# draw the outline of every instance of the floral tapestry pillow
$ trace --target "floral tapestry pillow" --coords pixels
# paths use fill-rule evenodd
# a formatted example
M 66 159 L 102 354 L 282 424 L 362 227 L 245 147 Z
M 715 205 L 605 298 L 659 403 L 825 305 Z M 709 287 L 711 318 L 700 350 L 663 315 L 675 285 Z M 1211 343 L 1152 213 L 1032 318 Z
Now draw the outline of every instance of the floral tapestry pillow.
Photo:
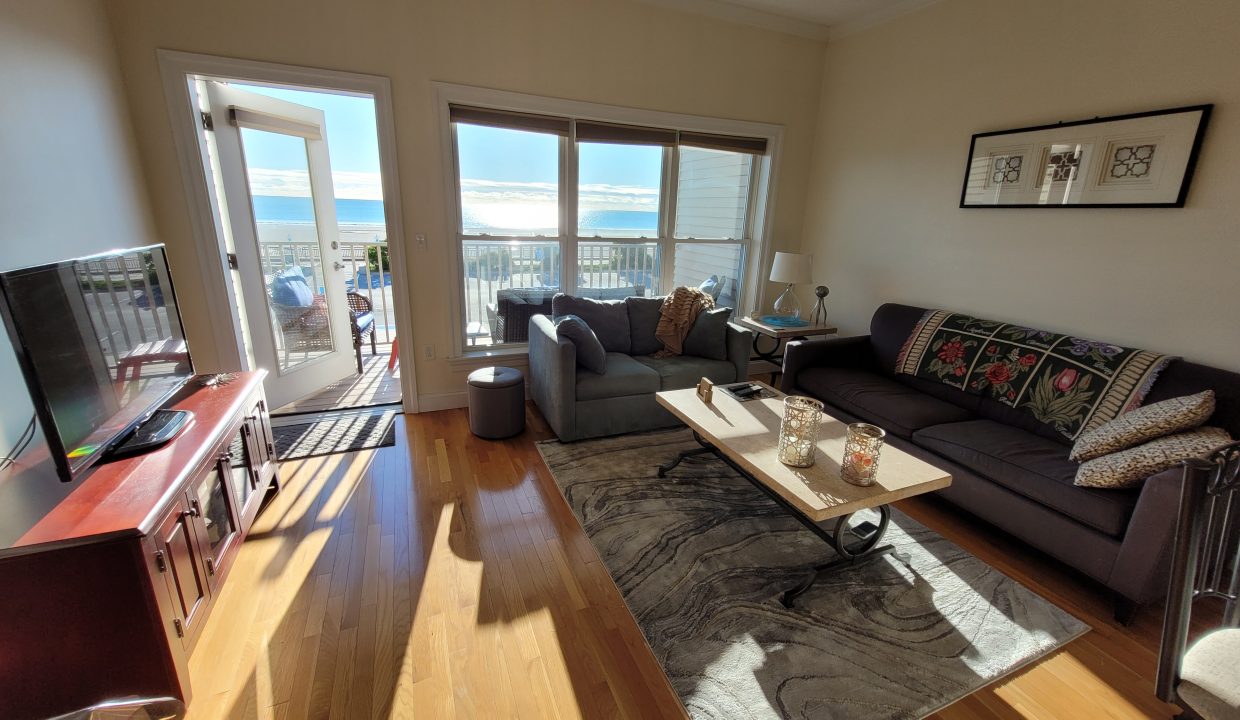
M 1070 459 L 1077 462 L 1083 462 L 1125 449 L 1156 438 L 1201 426 L 1208 420 L 1215 410 L 1215 395 L 1213 390 L 1207 390 L 1197 394 L 1174 398 L 1144 406 L 1126 413 L 1096 428 L 1082 433 L 1075 443 L 1070 454 Z
M 1191 458 L 1205 456 L 1213 450 L 1232 441 L 1229 435 L 1223 428 L 1202 427 L 1197 429 L 1156 439 L 1141 445 L 1087 461 L 1080 466 L 1074 481 L 1076 486 L 1110 489 L 1120 489 L 1137 487 L 1149 476 L 1174 467 L 1181 462 Z

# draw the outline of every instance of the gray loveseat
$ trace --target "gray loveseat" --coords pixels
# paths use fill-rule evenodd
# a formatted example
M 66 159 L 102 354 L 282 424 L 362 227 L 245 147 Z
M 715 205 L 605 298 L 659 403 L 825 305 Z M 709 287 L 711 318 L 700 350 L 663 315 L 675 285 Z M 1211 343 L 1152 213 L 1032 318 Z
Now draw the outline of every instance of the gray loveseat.
M 575 345 L 568 338 L 558 337 L 552 317 L 537 314 L 529 320 L 529 359 L 531 396 L 560 440 L 568 441 L 676 426 L 680 422 L 656 402 L 655 391 L 693 387 L 704 376 L 719 384 L 747 379 L 752 332 L 726 321 L 721 325 L 722 336 L 708 338 L 714 357 L 684 355 L 662 358 L 650 356 L 663 347 L 655 335 L 662 298 L 629 297 L 622 301 L 595 303 L 596 308 L 572 307 L 573 314 L 582 315 L 606 348 L 606 371 L 603 375 L 578 366 Z
M 1174 468 L 1148 478 L 1140 489 L 1118 490 L 1077 487 L 1073 482 L 1078 465 L 1069 459 L 1070 441 L 1034 421 L 1031 415 L 986 398 L 895 371 L 899 352 L 925 309 L 888 303 L 875 311 L 868 336 L 790 343 L 785 354 L 781 387 L 786 392 L 813 396 L 825 402 L 831 415 L 846 421 L 865 420 L 887 429 L 889 442 L 952 473 L 953 484 L 936 494 L 1099 581 L 1116 594 L 1116 618 L 1127 623 L 1138 605 L 1164 599 L 1182 472 Z M 1148 404 L 1213 388 L 1218 406 L 1209 422 L 1240 438 L 1240 375 L 1178 359 L 1163 370 L 1144 401 Z

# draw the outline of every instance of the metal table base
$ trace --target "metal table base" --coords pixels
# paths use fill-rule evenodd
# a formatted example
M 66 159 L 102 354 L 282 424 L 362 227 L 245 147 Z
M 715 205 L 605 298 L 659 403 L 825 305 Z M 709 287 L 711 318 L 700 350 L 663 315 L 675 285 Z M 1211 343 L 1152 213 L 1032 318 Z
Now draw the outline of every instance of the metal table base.
M 658 477 L 665 477 L 686 458 L 708 454 L 713 454 L 762 491 L 772 500 L 832 548 L 839 557 L 832 561 L 814 566 L 806 579 L 796 586 L 785 591 L 781 597 L 782 604 L 790 609 L 798 597 L 809 589 L 822 575 L 846 568 L 854 567 L 859 563 L 890 554 L 907 565 L 909 559 L 906 554 L 896 552 L 893 545 L 879 545 L 890 523 L 890 506 L 885 504 L 874 507 L 880 516 L 877 530 L 867 535 L 859 537 L 847 523 L 854 513 L 836 518 L 833 528 L 827 529 L 815 522 L 773 490 L 738 465 L 705 439 L 695 430 L 692 435 L 700 447 L 681 451 L 676 458 L 658 467 Z M 849 534 L 856 539 L 852 542 L 845 541 Z

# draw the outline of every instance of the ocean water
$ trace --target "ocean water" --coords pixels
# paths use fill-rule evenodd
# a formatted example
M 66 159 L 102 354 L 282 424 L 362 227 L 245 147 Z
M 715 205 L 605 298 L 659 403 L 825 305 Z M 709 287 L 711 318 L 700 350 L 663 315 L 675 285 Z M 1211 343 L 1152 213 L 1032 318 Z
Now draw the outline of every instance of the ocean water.
M 657 234 L 658 213 L 643 211 L 585 211 L 581 217 L 582 235 L 653 236 Z M 257 195 L 252 198 L 256 219 L 259 223 L 286 223 L 307 224 L 313 222 L 313 205 L 309 197 L 297 197 Z M 386 222 L 382 202 L 377 200 L 336 199 L 337 222 L 342 225 L 381 225 Z M 466 210 L 464 220 L 467 228 L 491 234 L 497 234 L 510 229 L 493 220 L 489 221 L 480 214 Z M 512 230 L 519 234 L 557 234 L 554 228 L 527 228 Z

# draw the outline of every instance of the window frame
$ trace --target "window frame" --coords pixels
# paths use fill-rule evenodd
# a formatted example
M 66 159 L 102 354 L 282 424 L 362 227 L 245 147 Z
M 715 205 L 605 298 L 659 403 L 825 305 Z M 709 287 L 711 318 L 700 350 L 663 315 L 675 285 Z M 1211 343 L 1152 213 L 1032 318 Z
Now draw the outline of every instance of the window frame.
M 434 84 L 441 133 L 445 187 L 449 273 L 453 287 L 450 292 L 452 348 L 448 359 L 477 358 L 528 353 L 525 342 L 476 347 L 467 345 L 465 326 L 467 321 L 463 256 L 465 243 L 472 240 L 526 243 L 559 243 L 561 290 L 570 293 L 577 291 L 578 248 L 581 243 L 604 242 L 618 245 L 656 243 L 659 250 L 659 289 L 666 291 L 673 281 L 676 245 L 685 244 L 740 244 L 743 248 L 741 296 L 737 298 L 737 315 L 749 314 L 762 305 L 766 287 L 758 272 L 775 252 L 770 241 L 775 199 L 775 182 L 784 130 L 778 125 L 677 114 L 566 100 L 438 82 Z M 450 115 L 450 105 L 466 105 L 499 111 L 556 116 L 578 121 L 633 125 L 687 132 L 760 138 L 766 141 L 767 153 L 753 156 L 743 238 L 699 238 L 675 236 L 675 219 L 679 174 L 679 147 L 675 144 L 663 147 L 657 238 L 632 237 L 580 236 L 578 222 L 579 160 L 576 122 L 571 123 L 568 135 L 559 137 L 559 233 L 555 236 L 519 236 L 473 235 L 464 233 L 457 137 Z

